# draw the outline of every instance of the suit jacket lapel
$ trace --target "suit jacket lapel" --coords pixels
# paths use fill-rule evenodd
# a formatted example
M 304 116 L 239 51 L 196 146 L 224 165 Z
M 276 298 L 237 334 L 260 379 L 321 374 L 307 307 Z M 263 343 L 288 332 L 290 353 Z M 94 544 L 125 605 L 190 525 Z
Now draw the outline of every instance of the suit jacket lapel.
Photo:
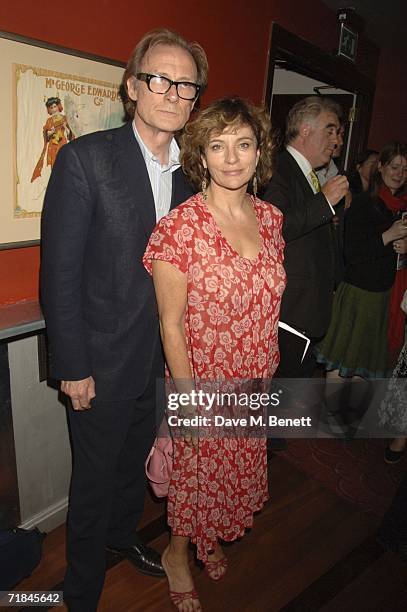
M 134 135 L 131 121 L 122 128 L 117 131 L 116 143 L 117 147 L 118 164 L 121 169 L 123 180 L 129 194 L 131 200 L 135 203 L 137 212 L 147 236 L 150 236 L 156 224 L 156 214 L 153 194 L 149 177 L 145 162 L 139 146 Z
M 177 206 L 181 203 L 185 201 L 195 193 L 191 186 L 187 181 L 185 176 L 181 168 L 179 168 L 172 173 L 172 191 L 170 209 L 171 210 Z
M 293 169 L 293 172 L 295 172 L 297 177 L 300 182 L 305 195 L 308 196 L 314 193 L 311 186 L 294 157 L 286 150 L 282 153 L 287 156 L 287 158 Z
M 171 210 L 176 207 L 179 203 L 178 189 L 179 187 L 179 178 L 178 176 L 180 172 L 180 169 L 178 169 L 172 173 L 172 190 L 171 197 L 170 210 Z
M 305 197 L 309 197 L 311 195 L 315 195 L 313 190 L 310 184 L 296 161 L 290 153 L 287 150 L 286 153 L 290 158 L 293 165 L 293 169 L 297 174 L 299 180 L 301 180 L 301 187 Z M 335 258 L 334 244 L 335 238 L 333 225 L 334 224 L 330 223 L 325 224 L 326 232 L 329 236 L 328 245 L 333 262 Z

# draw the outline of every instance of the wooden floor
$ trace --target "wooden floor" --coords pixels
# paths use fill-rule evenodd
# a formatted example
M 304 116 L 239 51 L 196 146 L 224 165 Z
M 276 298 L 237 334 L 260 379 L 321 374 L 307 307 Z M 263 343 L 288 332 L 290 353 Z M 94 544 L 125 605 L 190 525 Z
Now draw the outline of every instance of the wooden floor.
M 276 455 L 270 461 L 271 485 L 271 501 L 256 518 L 254 528 L 240 541 L 227 546 L 229 568 L 225 579 L 218 583 L 211 582 L 198 567 L 194 567 L 195 584 L 205 612 L 309 612 L 319 610 L 326 612 L 394 612 L 407 610 L 407 565 L 396 556 L 383 550 L 375 539 L 377 522 L 303 474 L 280 456 Z M 158 580 L 140 575 L 128 561 L 119 561 L 112 556 L 99 609 L 100 612 L 162 612 L 174 610 L 168 600 L 166 579 Z M 31 576 L 18 586 L 18 590 L 60 590 L 64 569 L 64 528 L 60 527 L 48 535 L 44 543 L 44 556 L 40 565 Z M 143 527 L 143 534 L 157 550 L 162 551 L 168 539 L 163 514 L 165 504 L 148 500 L 146 512 L 149 523 Z

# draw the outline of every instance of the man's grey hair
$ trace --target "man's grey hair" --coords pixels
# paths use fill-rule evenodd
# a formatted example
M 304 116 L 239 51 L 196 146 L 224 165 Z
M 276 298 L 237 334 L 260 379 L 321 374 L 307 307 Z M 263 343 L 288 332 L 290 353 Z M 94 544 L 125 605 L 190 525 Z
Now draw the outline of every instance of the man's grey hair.
M 323 112 L 327 112 L 335 114 L 340 122 L 342 117 L 342 108 L 338 103 L 329 97 L 321 96 L 308 96 L 296 103 L 290 110 L 287 117 L 285 139 L 287 145 L 298 136 L 301 125 L 308 120 L 314 120 Z
M 131 118 L 134 117 L 136 102 L 129 97 L 128 92 L 127 80 L 141 71 L 142 62 L 148 51 L 158 45 L 175 46 L 185 50 L 190 54 L 196 65 L 197 71 L 197 83 L 200 87 L 200 96 L 204 92 L 207 86 L 208 76 L 208 62 L 204 49 L 196 42 L 189 42 L 176 32 L 165 28 L 158 28 L 147 33 L 140 41 L 133 51 L 128 61 L 126 69 L 123 76 L 121 88 L 121 94 L 126 111 Z

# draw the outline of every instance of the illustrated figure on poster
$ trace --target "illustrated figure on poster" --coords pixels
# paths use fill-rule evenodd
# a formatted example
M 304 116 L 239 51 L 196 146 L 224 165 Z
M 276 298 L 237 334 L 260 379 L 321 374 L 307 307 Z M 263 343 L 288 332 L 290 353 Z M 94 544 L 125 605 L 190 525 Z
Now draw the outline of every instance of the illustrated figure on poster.
M 63 108 L 61 101 L 59 97 L 49 97 L 45 103 L 49 117 L 43 127 L 43 133 L 44 145 L 39 159 L 36 165 L 31 178 L 31 183 L 41 176 L 44 163 L 45 155 L 47 156 L 47 165 L 52 168 L 55 162 L 58 153 L 61 147 L 69 141 L 73 140 L 75 136 L 69 125 L 66 115 L 62 114 Z
M 64 96 L 64 103 L 63 101 L 65 115 L 69 124 L 71 130 L 74 134 L 76 139 L 80 136 L 102 128 L 91 123 L 89 117 L 92 113 L 92 119 L 94 116 L 94 109 L 90 110 L 84 103 L 78 103 L 78 101 L 73 99 L 71 95 L 68 94 Z

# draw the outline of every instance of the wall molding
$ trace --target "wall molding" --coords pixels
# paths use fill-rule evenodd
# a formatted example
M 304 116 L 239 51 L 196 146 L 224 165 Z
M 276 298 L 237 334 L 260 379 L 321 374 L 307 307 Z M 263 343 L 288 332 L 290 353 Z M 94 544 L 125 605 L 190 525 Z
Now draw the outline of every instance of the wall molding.
M 37 527 L 42 531 L 49 532 L 62 524 L 66 521 L 68 506 L 68 496 L 43 510 L 22 523 L 19 527 L 26 529 L 30 529 Z

